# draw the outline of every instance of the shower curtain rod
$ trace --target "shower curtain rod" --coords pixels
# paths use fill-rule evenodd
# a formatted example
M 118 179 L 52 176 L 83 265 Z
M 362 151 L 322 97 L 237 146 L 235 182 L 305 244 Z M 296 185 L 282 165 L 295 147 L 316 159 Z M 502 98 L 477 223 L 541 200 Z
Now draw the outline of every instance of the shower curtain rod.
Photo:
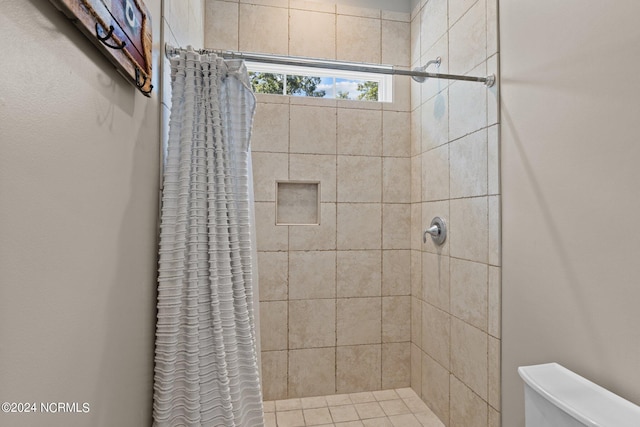
M 398 69 L 388 65 L 368 64 L 370 63 L 355 64 L 332 60 L 266 54 L 204 49 L 194 50 L 200 54 L 213 53 L 226 59 L 240 59 L 251 62 L 270 63 L 279 65 L 296 66 L 315 68 L 331 69 L 379 74 L 411 76 L 417 82 L 422 83 L 428 78 L 468 81 L 484 83 L 486 87 L 492 87 L 495 83 L 495 75 L 493 74 L 483 77 L 468 76 L 451 74 L 435 73 L 425 71 L 427 66 L 433 63 L 440 63 L 439 59 L 428 62 L 425 66 L 416 68 L 409 70 Z M 165 44 L 165 56 L 169 58 L 184 49 Z

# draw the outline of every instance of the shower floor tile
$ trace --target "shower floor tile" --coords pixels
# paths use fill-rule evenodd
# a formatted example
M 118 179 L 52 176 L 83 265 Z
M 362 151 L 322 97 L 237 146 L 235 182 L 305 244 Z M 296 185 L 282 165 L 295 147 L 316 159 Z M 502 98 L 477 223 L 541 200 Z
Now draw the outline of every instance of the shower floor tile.
M 444 427 L 444 425 L 411 388 L 403 388 L 368 392 L 290 399 L 264 402 L 265 418 L 265 427 L 305 427 L 309 426 L 318 427 Z

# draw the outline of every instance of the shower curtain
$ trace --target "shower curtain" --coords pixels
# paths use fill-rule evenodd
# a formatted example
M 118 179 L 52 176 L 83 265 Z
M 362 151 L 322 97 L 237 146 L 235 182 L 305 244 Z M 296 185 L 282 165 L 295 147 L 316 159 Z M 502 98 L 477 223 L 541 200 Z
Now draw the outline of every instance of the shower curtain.
M 162 202 L 159 259 L 158 307 L 156 337 L 154 392 L 154 426 L 263 427 L 263 418 L 253 301 L 253 267 L 250 153 L 249 142 L 256 100 L 248 84 L 248 76 L 242 60 L 226 61 L 213 54 L 200 54 L 189 49 L 182 50 L 171 59 L 172 103 Z

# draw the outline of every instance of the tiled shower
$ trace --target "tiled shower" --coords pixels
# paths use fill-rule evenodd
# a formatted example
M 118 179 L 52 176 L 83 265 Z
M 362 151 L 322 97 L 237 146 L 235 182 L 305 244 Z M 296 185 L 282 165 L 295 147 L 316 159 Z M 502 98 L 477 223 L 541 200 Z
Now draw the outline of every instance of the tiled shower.
M 260 286 L 260 326 L 263 390 L 265 401 L 411 387 L 446 425 L 499 426 L 500 273 L 499 212 L 500 198 L 497 117 L 497 90 L 476 83 L 430 80 L 421 85 L 405 77 L 394 77 L 393 103 L 382 103 L 259 94 L 252 141 Z M 443 60 L 438 72 L 477 75 L 497 74 L 496 0 L 422 0 L 411 14 L 299 0 L 266 0 L 228 1 L 208 0 L 205 5 L 205 47 L 417 67 L 438 56 Z M 318 225 L 279 225 L 276 217 L 278 183 L 319 183 Z M 422 241 L 422 233 L 435 215 L 447 220 L 450 236 L 442 248 Z M 305 217 L 308 204 L 299 211 Z

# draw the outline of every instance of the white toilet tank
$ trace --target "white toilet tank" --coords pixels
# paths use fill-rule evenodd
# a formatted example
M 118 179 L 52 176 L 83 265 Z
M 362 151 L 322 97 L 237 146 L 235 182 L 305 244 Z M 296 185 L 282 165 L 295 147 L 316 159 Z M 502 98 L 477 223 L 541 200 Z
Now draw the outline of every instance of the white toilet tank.
M 640 407 L 624 399 L 580 376 L 556 363 L 519 367 L 518 372 L 525 382 L 525 413 L 526 427 L 640 427 Z

